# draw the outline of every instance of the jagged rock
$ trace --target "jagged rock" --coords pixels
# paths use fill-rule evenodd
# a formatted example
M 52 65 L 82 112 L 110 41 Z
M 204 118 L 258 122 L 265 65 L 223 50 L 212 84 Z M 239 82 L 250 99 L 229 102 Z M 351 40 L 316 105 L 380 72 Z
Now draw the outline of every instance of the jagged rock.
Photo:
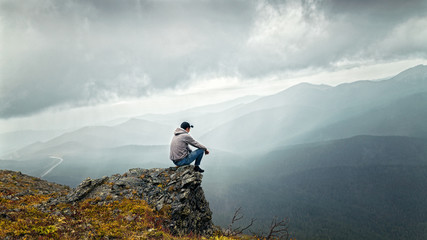
M 86 179 L 76 188 L 71 191 L 62 201 L 69 202 L 75 202 L 90 198 L 98 198 L 102 201 L 118 200 L 124 198 L 138 198 L 143 199 L 153 206 L 156 210 L 160 210 L 166 207 L 170 208 L 171 219 L 167 226 L 173 234 L 184 234 L 193 233 L 203 235 L 211 235 L 213 231 L 212 214 L 208 203 L 205 198 L 203 190 L 201 186 L 202 178 L 202 174 L 194 171 L 192 166 L 185 166 L 177 168 L 173 167 L 165 169 L 156 168 L 152 169 L 143 169 L 137 168 L 131 169 L 122 175 L 115 175 L 98 179 Z
M 83 199 L 97 187 L 99 186 L 107 180 L 107 177 L 104 177 L 100 179 L 93 180 L 89 178 L 85 179 L 79 186 L 78 188 L 77 188 L 69 194 L 67 196 L 67 201 L 70 202 L 74 202 Z

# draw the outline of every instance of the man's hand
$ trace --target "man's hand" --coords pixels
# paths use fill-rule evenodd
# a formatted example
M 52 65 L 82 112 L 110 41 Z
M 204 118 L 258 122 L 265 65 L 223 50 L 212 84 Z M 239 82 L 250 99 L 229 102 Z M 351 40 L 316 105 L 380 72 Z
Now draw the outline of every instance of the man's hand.
M 207 155 L 209 154 L 209 150 L 206 149 L 205 152 L 206 156 Z

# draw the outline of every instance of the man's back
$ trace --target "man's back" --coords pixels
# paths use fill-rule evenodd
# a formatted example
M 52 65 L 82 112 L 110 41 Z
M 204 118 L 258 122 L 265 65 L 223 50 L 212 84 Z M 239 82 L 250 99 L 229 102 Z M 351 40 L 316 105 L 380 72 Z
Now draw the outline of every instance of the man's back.
M 183 129 L 181 128 L 177 128 L 174 133 L 174 135 L 171 142 L 170 149 L 170 159 L 173 160 L 178 160 L 182 159 L 187 156 L 189 152 L 188 145 L 186 142 L 186 136 L 189 136 L 187 132 Z

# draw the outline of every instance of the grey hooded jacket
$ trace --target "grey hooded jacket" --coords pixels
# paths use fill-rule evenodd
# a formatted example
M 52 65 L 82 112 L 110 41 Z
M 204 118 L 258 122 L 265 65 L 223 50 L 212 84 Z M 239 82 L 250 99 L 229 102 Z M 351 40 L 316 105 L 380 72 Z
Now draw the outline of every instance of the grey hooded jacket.
M 173 139 L 172 139 L 170 147 L 170 159 L 174 161 L 180 160 L 184 158 L 190 153 L 191 153 L 191 150 L 188 145 L 194 146 L 194 147 L 206 150 L 207 148 L 192 138 L 192 136 L 185 131 L 185 130 L 181 128 L 177 128 L 174 133 Z

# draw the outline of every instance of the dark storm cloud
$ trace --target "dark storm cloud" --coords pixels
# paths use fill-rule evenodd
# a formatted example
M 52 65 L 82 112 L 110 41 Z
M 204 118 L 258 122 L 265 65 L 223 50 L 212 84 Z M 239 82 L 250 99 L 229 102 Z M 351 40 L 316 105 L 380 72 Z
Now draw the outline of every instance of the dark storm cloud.
M 183 86 L 190 81 L 195 81 L 207 74 L 226 75 L 238 74 L 244 78 L 260 77 L 284 70 L 295 70 L 313 67 L 327 69 L 346 62 L 379 61 L 417 56 L 426 57 L 425 41 L 427 37 L 425 26 L 427 22 L 425 1 L 343 1 L 337 0 L 313 1 L 139 1 L 135 0 L 121 1 L 70 1 L 39 0 L 27 1 L 23 4 L 17 1 L 2 0 L 0 4 L 1 58 L 0 117 L 5 118 L 32 114 L 53 106 L 66 105 L 70 106 L 94 104 L 119 98 L 144 96 L 155 90 Z
M 3 1 L 1 5 L 3 34 L 2 44 L 5 48 L 5 53 L 2 57 L 3 66 L 7 66 L 2 73 L 2 83 L 0 116 L 5 117 L 36 112 L 50 106 L 62 104 L 71 104 L 75 105 L 101 102 L 113 98 L 142 96 L 152 89 L 173 88 L 179 83 L 187 81 L 194 72 L 216 71 L 218 67 L 218 60 L 234 50 L 243 41 L 255 6 L 237 2 L 219 1 L 209 2 L 171 1 L 172 2 L 132 1 L 31 1 L 26 4 L 20 4 L 14 1 Z M 239 9 L 239 15 L 234 14 L 235 9 Z

